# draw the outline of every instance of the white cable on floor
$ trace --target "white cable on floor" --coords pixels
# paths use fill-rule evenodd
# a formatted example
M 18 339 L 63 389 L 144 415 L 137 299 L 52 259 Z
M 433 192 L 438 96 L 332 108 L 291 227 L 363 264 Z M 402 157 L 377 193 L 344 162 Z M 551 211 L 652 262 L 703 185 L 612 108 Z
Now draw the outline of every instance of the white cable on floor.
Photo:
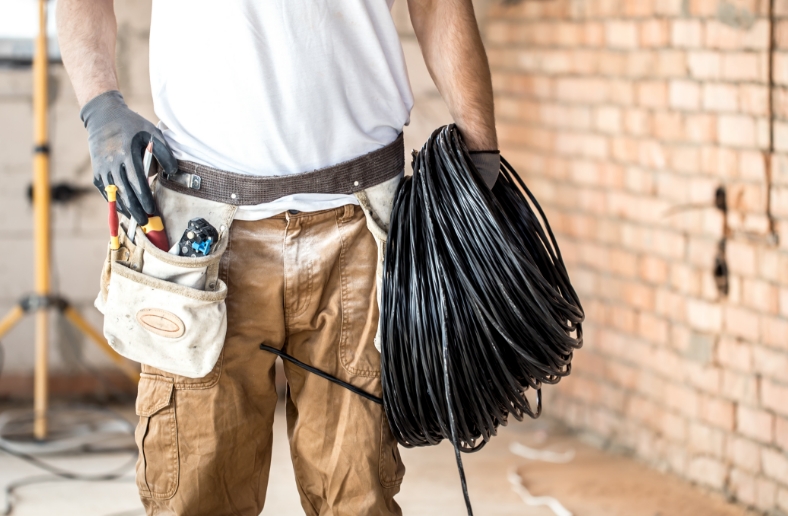
M 507 477 L 512 486 L 512 490 L 519 495 L 525 504 L 531 506 L 546 506 L 551 509 L 556 516 L 573 516 L 573 514 L 568 510 L 555 498 L 546 496 L 534 497 L 523 484 L 521 478 L 514 468 L 509 470 Z
M 575 457 L 575 449 L 570 449 L 563 452 L 556 452 L 548 450 L 543 450 L 529 447 L 518 442 L 512 442 L 509 447 L 510 452 L 521 457 L 531 460 L 554 463 L 568 463 Z

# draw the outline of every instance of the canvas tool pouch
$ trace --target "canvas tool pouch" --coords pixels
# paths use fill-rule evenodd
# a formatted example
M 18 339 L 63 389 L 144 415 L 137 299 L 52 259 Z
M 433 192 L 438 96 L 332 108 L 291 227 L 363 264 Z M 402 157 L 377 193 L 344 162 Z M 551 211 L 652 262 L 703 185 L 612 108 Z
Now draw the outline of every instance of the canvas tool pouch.
M 150 242 L 143 231 L 122 215 L 119 233 L 120 249 L 108 251 L 101 279 L 101 290 L 94 304 L 104 316 L 104 334 L 111 347 L 124 357 L 170 373 L 192 378 L 200 378 L 209 373 L 219 358 L 224 342 L 227 325 L 226 306 L 227 286 L 219 277 L 219 263 L 227 246 L 228 234 L 236 207 L 186 195 L 166 189 L 154 182 L 154 193 L 171 245 L 178 241 L 192 218 L 202 217 L 219 231 L 219 239 L 208 256 L 195 258 L 179 256 L 160 250 Z M 132 231 L 134 235 L 134 241 L 128 236 Z

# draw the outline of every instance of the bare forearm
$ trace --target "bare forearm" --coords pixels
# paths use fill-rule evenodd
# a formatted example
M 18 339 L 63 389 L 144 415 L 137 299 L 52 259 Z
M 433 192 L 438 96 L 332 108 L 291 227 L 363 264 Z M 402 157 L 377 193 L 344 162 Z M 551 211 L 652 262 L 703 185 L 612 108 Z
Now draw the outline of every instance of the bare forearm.
M 471 150 L 494 150 L 498 148 L 495 127 L 492 86 L 489 65 L 475 18 L 471 0 L 408 0 L 411 19 L 428 69 L 452 116 Z
M 117 25 L 114 12 L 113 0 L 59 0 L 57 11 L 57 22 L 58 36 L 62 59 L 73 85 L 80 107 L 85 104 L 94 97 L 106 91 L 118 89 L 118 84 L 115 65 L 115 51 L 117 31 Z

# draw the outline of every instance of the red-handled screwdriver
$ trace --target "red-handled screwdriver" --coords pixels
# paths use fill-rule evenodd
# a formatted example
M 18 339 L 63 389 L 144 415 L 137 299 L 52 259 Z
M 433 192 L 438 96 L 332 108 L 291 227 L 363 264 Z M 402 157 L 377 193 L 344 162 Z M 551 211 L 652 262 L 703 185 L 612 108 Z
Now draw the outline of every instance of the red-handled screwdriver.
M 110 241 L 110 249 L 114 250 L 118 250 L 120 246 L 119 243 L 118 231 L 119 225 L 119 220 L 116 207 L 116 200 L 118 188 L 114 185 L 107 185 L 105 189 L 107 196 L 109 211 L 109 215 L 108 220 L 111 238 Z
M 155 211 L 153 214 L 149 214 L 149 219 L 148 224 L 142 226 L 143 231 L 151 242 L 158 248 L 164 251 L 168 251 L 170 246 L 168 240 L 165 227 L 161 218 Z M 147 177 L 152 163 L 153 153 L 153 137 L 146 148 L 143 160 L 144 175 Z

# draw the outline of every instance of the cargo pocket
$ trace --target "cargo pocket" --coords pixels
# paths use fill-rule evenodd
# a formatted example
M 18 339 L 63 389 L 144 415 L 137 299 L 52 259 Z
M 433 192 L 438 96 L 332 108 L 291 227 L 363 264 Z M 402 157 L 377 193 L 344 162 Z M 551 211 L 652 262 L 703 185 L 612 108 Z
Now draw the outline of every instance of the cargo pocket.
M 120 249 L 109 253 L 102 277 L 102 291 L 96 301 L 96 306 L 104 315 L 104 335 L 111 347 L 122 356 L 166 372 L 191 378 L 200 378 L 210 373 L 215 365 L 223 347 L 227 324 L 225 302 L 228 287 L 218 278 L 220 261 L 227 246 L 227 234 L 222 232 L 210 255 L 203 257 L 185 257 L 171 254 L 156 248 L 138 227 L 134 233 L 134 242 L 127 234 L 131 222 L 123 216 L 119 233 Z
M 163 499 L 172 498 L 177 490 L 179 479 L 179 462 L 177 436 L 177 426 L 173 382 L 166 378 L 143 374 L 140 379 L 136 407 L 136 412 L 140 419 L 135 434 L 135 439 L 139 452 L 136 468 L 137 485 L 141 496 L 146 498 Z
M 399 486 L 403 480 L 405 472 L 405 467 L 401 459 L 396 439 L 391 432 L 387 419 L 384 415 L 382 420 L 379 465 L 379 473 L 381 485 L 385 488 L 391 488 Z

